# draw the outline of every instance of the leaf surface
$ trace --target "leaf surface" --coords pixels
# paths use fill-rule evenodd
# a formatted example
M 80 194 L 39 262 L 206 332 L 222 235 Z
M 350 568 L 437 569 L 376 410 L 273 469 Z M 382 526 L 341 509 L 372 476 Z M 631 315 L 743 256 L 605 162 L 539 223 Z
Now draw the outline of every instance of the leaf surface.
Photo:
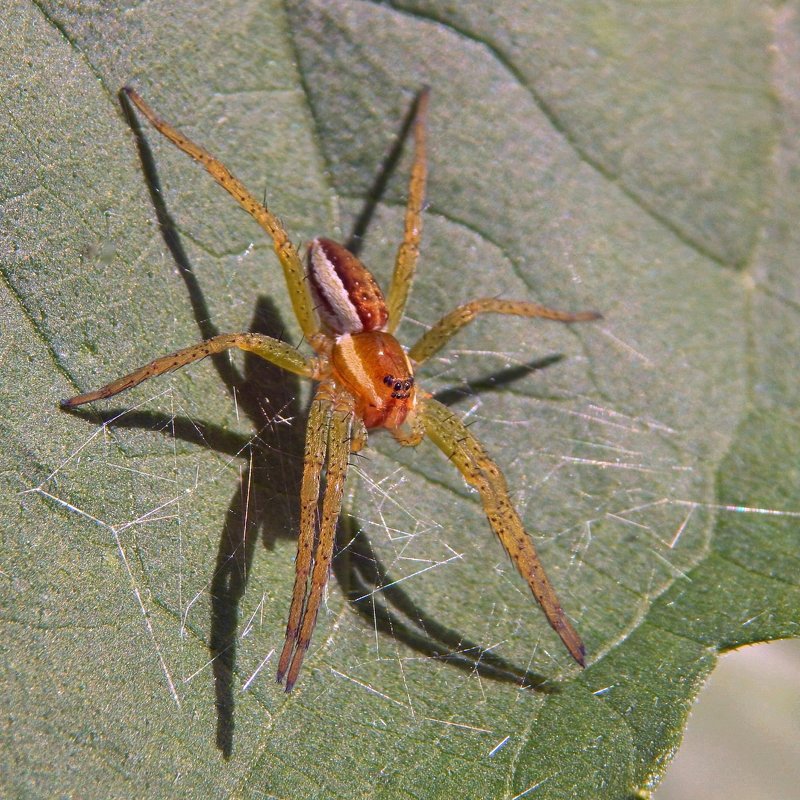
M 269 2 L 76 5 L 14 0 L 2 14 L 0 128 L 3 376 L 0 604 L 5 621 L 2 679 L 9 768 L 2 793 L 48 796 L 439 797 L 631 797 L 656 784 L 681 736 L 689 706 L 721 650 L 797 634 L 800 623 L 798 353 L 798 26 L 795 5 L 704 2 L 677 6 L 580 3 Z M 420 85 L 431 85 L 430 180 L 421 264 L 400 337 L 407 344 L 455 304 L 483 295 L 533 299 L 559 308 L 602 310 L 603 322 L 578 326 L 486 318 L 463 332 L 418 378 L 466 418 L 499 462 L 548 572 L 587 646 L 588 669 L 573 665 L 489 531 L 477 499 L 431 444 L 407 451 L 378 434 L 351 474 L 339 555 L 309 656 L 294 692 L 287 697 L 272 681 L 291 593 L 307 385 L 240 357 L 203 363 L 76 414 L 59 412 L 56 402 L 215 332 L 257 329 L 300 341 L 271 248 L 258 228 L 198 167 L 146 126 L 138 143 L 116 93 L 131 82 L 159 112 L 224 160 L 281 218 L 298 244 L 318 234 L 346 239 Z M 401 232 L 408 152 L 390 176 L 363 244 L 362 256 L 385 286 Z

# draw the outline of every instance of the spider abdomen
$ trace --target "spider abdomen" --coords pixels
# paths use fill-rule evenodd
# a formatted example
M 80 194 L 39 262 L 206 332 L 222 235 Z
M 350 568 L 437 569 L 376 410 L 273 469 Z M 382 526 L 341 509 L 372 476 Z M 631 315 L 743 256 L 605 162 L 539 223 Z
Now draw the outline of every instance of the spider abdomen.
M 308 254 L 308 265 L 310 284 L 317 311 L 327 327 L 336 334 L 356 333 L 383 330 L 389 317 L 383 293 L 371 273 L 358 258 L 343 246 L 327 238 L 316 238 L 310 244 Z
M 415 387 L 411 364 L 406 354 L 394 336 L 382 331 L 368 331 L 359 333 L 341 335 L 337 337 L 331 353 L 331 363 L 335 380 L 345 387 L 356 399 L 356 410 L 367 428 L 385 427 L 394 430 L 402 425 L 413 408 L 415 400 Z

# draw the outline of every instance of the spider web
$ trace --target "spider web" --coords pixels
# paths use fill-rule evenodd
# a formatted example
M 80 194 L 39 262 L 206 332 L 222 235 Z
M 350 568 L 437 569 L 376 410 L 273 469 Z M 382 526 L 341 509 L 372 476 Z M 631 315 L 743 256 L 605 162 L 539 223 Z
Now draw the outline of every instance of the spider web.
M 163 689 L 177 706 L 195 692 L 208 693 L 216 657 L 207 652 L 212 586 L 220 568 L 220 536 L 228 516 L 243 533 L 240 548 L 256 539 L 245 585 L 231 647 L 236 649 L 235 693 L 255 693 L 270 714 L 275 649 L 280 647 L 291 585 L 297 495 L 302 448 L 297 432 L 303 421 L 294 396 L 277 409 L 264 397 L 265 427 L 253 433 L 241 419 L 236 392 L 229 398 L 227 419 L 238 434 L 222 452 L 194 400 L 182 400 L 184 380 L 170 377 L 169 385 L 95 426 L 40 484 L 26 490 L 96 530 L 91 542 L 102 550 L 113 544 L 128 608 L 124 615 L 129 630 L 143 629 L 149 654 L 162 673 Z M 479 503 L 445 459 L 429 445 L 403 450 L 385 436 L 373 435 L 366 456 L 354 458 L 334 575 L 302 680 L 341 681 L 407 713 L 415 722 L 457 729 L 483 738 L 492 757 L 511 740 L 487 695 L 486 681 L 527 686 L 570 666 L 525 587 L 490 532 Z M 616 592 L 635 596 L 629 617 L 619 622 L 620 639 L 635 627 L 657 595 L 686 573 L 706 549 L 709 523 L 720 512 L 799 517 L 800 512 L 770 508 L 720 506 L 701 500 L 705 490 L 692 463 L 674 456 L 684 450 L 680 432 L 657 420 L 631 417 L 571 392 L 566 374 L 559 397 L 553 391 L 560 381 L 545 367 L 494 391 L 474 391 L 468 378 L 460 384 L 452 407 L 474 426 L 502 464 L 515 501 L 563 598 L 578 623 L 597 602 L 595 577 L 590 593 L 583 593 L 587 573 L 607 575 L 607 614 L 617 607 Z M 456 348 L 432 365 L 429 385 L 453 386 L 452 376 L 487 363 L 529 369 L 520 352 Z M 445 716 L 417 688 L 418 674 L 474 699 L 473 714 Z M 161 422 L 137 434 L 139 416 L 146 408 Z M 101 487 L 125 485 L 108 512 Z M 609 566 L 622 560 L 632 567 L 622 576 Z M 80 487 L 100 484 L 101 490 L 87 495 Z M 581 625 L 589 642 L 596 631 Z M 572 486 L 565 505 L 563 485 Z M 533 458 L 528 440 L 538 443 Z M 603 491 L 610 480 L 616 491 Z

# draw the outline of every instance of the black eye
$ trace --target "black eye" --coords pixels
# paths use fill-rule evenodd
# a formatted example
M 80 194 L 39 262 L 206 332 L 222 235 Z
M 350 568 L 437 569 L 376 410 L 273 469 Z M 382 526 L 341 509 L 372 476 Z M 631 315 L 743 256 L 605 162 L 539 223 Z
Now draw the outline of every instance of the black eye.
M 394 390 L 398 392 L 402 390 L 403 389 L 403 385 L 401 381 L 396 381 L 393 386 Z
M 392 386 L 394 382 L 394 376 L 390 375 L 386 375 L 385 377 L 384 375 L 383 382 L 388 386 Z

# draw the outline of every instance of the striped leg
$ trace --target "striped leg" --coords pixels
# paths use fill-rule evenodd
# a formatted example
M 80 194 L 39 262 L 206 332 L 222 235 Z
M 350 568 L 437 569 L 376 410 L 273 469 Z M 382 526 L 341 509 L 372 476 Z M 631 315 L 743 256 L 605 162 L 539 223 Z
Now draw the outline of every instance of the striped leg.
M 268 361 L 290 372 L 307 377 L 314 377 L 314 364 L 299 353 L 294 347 L 274 338 L 255 333 L 240 333 L 219 335 L 200 343 L 159 358 L 127 375 L 108 384 L 100 389 L 60 401 L 63 408 L 72 408 L 101 399 L 108 398 L 137 385 L 144 381 L 162 374 L 173 371 L 193 362 L 234 347 L 254 353 Z
M 351 435 L 353 424 L 353 398 L 349 395 L 342 395 L 333 402 L 324 383 L 318 392 L 315 404 L 319 403 L 318 418 L 309 420 L 301 510 L 301 527 L 296 566 L 296 577 L 285 642 L 280 658 L 276 678 L 281 683 L 285 677 L 285 688 L 288 693 L 293 688 L 309 646 L 331 567 L 336 529 L 342 502 L 345 480 L 351 448 Z M 318 537 L 314 537 L 320 476 L 326 453 L 324 440 L 327 436 L 327 457 L 326 484 Z M 323 391 L 327 394 L 323 401 L 318 398 Z
M 429 87 L 424 87 L 416 98 L 416 117 L 414 126 L 415 154 L 410 177 L 404 227 L 404 237 L 397 253 L 387 303 L 389 315 L 387 329 L 391 334 L 395 331 L 402 318 L 417 264 L 422 228 L 422 214 L 427 176 L 426 121 L 430 92 Z
M 277 670 L 277 680 L 281 682 L 289 665 L 298 634 L 306 597 L 308 579 L 313 563 L 321 476 L 325 463 L 332 405 L 332 390 L 329 384 L 322 383 L 318 388 L 310 408 L 306 431 L 304 463 L 301 491 L 301 511 L 297 553 L 295 565 L 295 579 L 284 645 Z
M 459 306 L 442 318 L 409 349 L 408 356 L 417 364 L 421 364 L 447 344 L 451 338 L 480 314 L 493 313 L 533 318 L 541 318 L 569 323 L 600 319 L 602 315 L 593 311 L 587 311 L 572 313 L 555 310 L 532 302 L 505 300 L 494 298 L 482 298 Z

